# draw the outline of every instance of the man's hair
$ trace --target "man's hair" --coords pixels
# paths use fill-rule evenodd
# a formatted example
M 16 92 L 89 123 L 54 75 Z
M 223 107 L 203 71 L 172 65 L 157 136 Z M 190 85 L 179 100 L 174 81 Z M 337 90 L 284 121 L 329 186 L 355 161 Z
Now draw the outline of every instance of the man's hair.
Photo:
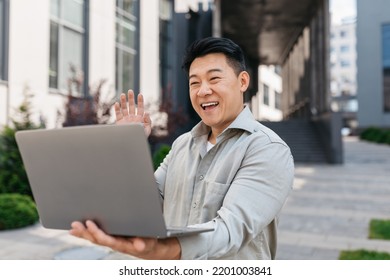
M 183 60 L 182 67 L 188 75 L 190 67 L 192 63 L 196 58 L 204 56 L 208 54 L 215 53 L 221 53 L 225 55 L 228 63 L 233 69 L 238 77 L 239 73 L 246 70 L 245 57 L 243 52 L 241 48 L 235 43 L 231 40 L 226 38 L 208 37 L 193 42 L 186 50 Z

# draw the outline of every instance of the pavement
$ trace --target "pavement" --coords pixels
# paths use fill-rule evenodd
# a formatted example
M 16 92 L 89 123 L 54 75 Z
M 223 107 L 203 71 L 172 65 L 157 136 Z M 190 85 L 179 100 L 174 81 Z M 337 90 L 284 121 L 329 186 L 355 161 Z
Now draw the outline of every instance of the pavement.
M 366 249 L 390 253 L 390 241 L 368 239 L 368 227 L 371 219 L 390 219 L 390 146 L 360 141 L 355 137 L 344 137 L 344 164 L 337 165 L 315 164 L 296 164 L 294 188 L 281 213 L 279 227 L 279 241 L 277 259 L 282 260 L 337 260 L 341 250 L 347 250 Z M 69 235 L 67 231 L 45 229 L 39 223 L 25 228 L 14 230 L 0 231 L 0 260 L 35 260 L 66 259 L 77 260 L 81 259 L 92 260 L 102 259 L 107 260 L 115 260 L 134 259 L 133 257 L 116 252 L 108 248 L 94 245 L 88 242 Z

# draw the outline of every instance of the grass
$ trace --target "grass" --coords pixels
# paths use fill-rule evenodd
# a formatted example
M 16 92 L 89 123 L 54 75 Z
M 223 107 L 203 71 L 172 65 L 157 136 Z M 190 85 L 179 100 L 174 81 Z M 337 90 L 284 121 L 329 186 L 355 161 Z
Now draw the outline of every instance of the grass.
M 339 257 L 340 260 L 390 260 L 390 254 L 385 252 L 370 251 L 368 250 L 361 249 L 359 250 L 349 250 L 341 251 Z M 390 220 L 382 220 L 374 219 L 370 221 L 369 230 L 369 239 L 375 239 L 390 240 Z
M 369 234 L 369 238 L 372 239 L 377 239 L 390 240 L 390 220 L 382 220 L 374 219 L 370 221 Z
M 390 260 L 390 254 L 385 252 L 370 251 L 362 249 L 361 250 L 347 251 L 341 251 L 340 255 L 339 256 L 339 260 Z

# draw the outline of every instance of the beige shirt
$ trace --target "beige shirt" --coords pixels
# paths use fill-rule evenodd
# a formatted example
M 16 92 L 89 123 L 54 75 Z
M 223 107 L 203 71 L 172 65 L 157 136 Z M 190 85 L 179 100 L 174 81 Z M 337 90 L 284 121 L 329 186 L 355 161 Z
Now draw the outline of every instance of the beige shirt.
M 201 122 L 189 132 L 182 135 L 173 143 L 171 151 L 154 174 L 164 197 L 164 215 L 168 226 L 182 226 L 206 223 L 214 227 L 215 231 L 179 238 L 182 251 L 182 259 L 274 259 L 276 252 L 276 219 L 292 188 L 294 173 L 294 162 L 289 147 L 272 131 L 256 121 L 247 106 L 229 127 L 217 137 L 216 145 L 207 152 L 207 142 L 210 128 Z

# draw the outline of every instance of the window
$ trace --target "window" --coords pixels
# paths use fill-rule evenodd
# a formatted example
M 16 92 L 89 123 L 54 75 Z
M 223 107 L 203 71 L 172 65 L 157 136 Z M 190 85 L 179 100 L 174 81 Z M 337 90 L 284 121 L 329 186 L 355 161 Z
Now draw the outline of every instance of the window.
M 87 24 L 87 0 L 51 0 L 50 5 L 50 49 L 49 72 L 49 87 L 63 91 L 68 89 L 68 80 L 80 74 L 83 78 L 81 87 L 74 90 L 75 95 L 87 94 L 88 82 L 87 61 L 87 32 L 86 28 Z
M 116 85 L 117 95 L 123 92 L 127 92 L 128 89 L 132 89 L 136 92 L 138 92 L 138 64 L 138 41 L 139 43 L 138 34 L 138 27 L 139 5 L 137 0 L 117 0 L 116 3 Z
M 340 66 L 344 68 L 347 67 L 351 66 L 351 64 L 349 60 L 341 60 L 340 62 Z
M 340 36 L 341 38 L 345 38 L 347 35 L 347 31 L 342 30 L 341 32 L 340 30 Z
M 350 47 L 347 45 L 344 45 L 340 46 L 340 52 L 342 53 L 346 53 L 350 51 Z
M 280 92 L 275 91 L 275 108 L 279 110 L 281 110 L 281 96 L 282 96 Z
M 9 9 L 8 11 L 9 4 L 9 1 L 7 0 L 0 0 L 0 80 L 7 80 L 8 78 L 8 24 Z
M 384 111 L 386 112 L 390 112 L 390 24 L 386 24 L 382 26 L 382 51 L 383 73 L 383 85 L 384 105 Z
M 282 75 L 282 67 L 279 65 L 275 65 L 274 70 L 275 73 L 280 76 Z
M 160 57 L 160 71 L 161 79 L 160 77 L 162 95 L 162 99 L 168 98 L 169 94 L 171 94 L 170 90 L 172 89 L 173 79 L 173 54 L 172 50 L 173 46 L 173 28 L 172 19 L 173 9 L 173 5 L 171 0 L 160 0 Z
M 270 106 L 269 105 L 269 87 L 265 84 L 263 84 L 263 101 L 264 105 Z

